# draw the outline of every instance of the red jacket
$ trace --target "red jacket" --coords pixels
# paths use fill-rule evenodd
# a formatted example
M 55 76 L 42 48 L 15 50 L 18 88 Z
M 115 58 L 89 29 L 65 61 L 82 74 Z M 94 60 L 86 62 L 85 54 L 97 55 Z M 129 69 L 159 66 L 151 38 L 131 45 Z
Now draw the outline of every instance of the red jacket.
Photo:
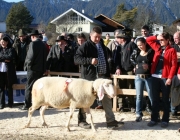
M 167 47 L 166 45 L 165 51 L 163 63 L 162 78 L 167 78 L 172 79 L 176 72 L 177 64 L 177 55 L 175 49 L 170 46 L 169 44 Z M 146 39 L 147 42 L 155 52 L 153 59 L 151 70 L 151 74 L 154 74 L 156 69 L 156 67 L 158 63 L 158 61 L 162 51 L 160 44 L 157 41 L 157 37 L 155 36 L 151 36 Z
M 179 66 L 177 74 L 180 74 L 180 65 L 179 64 L 178 68 Z

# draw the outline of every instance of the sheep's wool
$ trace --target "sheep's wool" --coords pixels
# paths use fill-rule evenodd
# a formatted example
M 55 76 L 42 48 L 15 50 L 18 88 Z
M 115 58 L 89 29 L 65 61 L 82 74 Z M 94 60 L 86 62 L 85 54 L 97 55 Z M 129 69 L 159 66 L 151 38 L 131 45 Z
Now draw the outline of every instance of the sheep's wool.
M 43 83 L 39 83 L 38 85 L 38 89 L 42 89 L 43 87 Z

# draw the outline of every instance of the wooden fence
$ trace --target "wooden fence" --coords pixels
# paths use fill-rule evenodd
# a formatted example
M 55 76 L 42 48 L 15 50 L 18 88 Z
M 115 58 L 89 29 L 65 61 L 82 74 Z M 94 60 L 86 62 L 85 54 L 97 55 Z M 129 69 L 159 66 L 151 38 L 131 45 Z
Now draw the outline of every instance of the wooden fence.
M 81 77 L 81 74 L 79 73 L 75 73 L 61 72 L 50 72 L 50 75 L 49 76 L 53 75 L 60 76 L 66 76 L 71 78 L 74 77 Z M 25 84 L 13 84 L 13 89 L 17 90 L 20 89 L 25 89 Z

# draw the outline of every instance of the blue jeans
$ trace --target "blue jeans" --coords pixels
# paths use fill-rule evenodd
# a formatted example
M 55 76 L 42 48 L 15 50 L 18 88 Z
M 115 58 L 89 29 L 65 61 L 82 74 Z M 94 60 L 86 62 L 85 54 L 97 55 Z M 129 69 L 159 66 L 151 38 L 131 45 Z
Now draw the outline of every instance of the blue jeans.
M 137 75 L 136 77 L 135 75 L 135 80 L 136 96 L 136 116 L 139 117 L 139 116 L 143 116 L 142 112 L 143 108 L 143 95 L 144 87 L 145 85 L 148 93 L 148 95 L 152 106 L 152 87 L 151 89 L 152 84 L 150 83 L 152 83 L 152 79 L 151 77 L 147 78 L 141 78 Z
M 160 92 L 162 92 L 162 101 L 163 111 L 162 122 L 167 122 L 168 124 L 169 120 L 169 111 L 170 105 L 169 100 L 170 90 L 171 86 L 169 85 L 165 85 L 165 83 L 167 79 L 162 78 L 158 78 L 152 77 L 152 92 L 153 96 L 151 97 L 153 97 L 152 102 L 153 102 L 152 104 L 152 108 L 151 121 L 158 122 L 160 107 L 159 109 L 160 103 Z

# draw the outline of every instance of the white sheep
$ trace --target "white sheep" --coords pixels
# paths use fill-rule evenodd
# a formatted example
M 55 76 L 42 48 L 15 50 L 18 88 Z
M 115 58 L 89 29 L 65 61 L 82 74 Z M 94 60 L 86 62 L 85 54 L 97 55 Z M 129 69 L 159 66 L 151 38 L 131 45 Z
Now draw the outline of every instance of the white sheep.
M 97 79 L 94 81 L 90 81 L 82 79 L 78 79 L 72 78 L 72 79 L 60 77 L 43 77 L 35 82 L 32 89 L 32 105 L 29 109 L 28 114 L 28 122 L 26 126 L 24 127 L 29 127 L 31 120 L 32 115 L 35 110 L 42 106 L 40 110 L 40 114 L 42 121 L 42 125 L 43 127 L 47 127 L 47 125 L 44 119 L 44 113 L 45 109 L 49 106 L 56 108 L 65 108 L 69 107 L 70 109 L 70 115 L 67 122 L 66 127 L 67 130 L 70 131 L 69 126 L 70 120 L 72 117 L 73 113 L 76 108 L 83 108 L 86 113 L 87 113 L 87 117 L 90 117 L 90 121 L 91 125 L 93 131 L 96 131 L 92 120 L 92 116 L 90 112 L 90 107 L 93 103 L 97 96 L 98 96 L 101 101 L 104 97 L 104 93 L 108 95 L 111 99 L 115 96 L 114 89 L 112 84 L 112 80 L 106 79 Z

